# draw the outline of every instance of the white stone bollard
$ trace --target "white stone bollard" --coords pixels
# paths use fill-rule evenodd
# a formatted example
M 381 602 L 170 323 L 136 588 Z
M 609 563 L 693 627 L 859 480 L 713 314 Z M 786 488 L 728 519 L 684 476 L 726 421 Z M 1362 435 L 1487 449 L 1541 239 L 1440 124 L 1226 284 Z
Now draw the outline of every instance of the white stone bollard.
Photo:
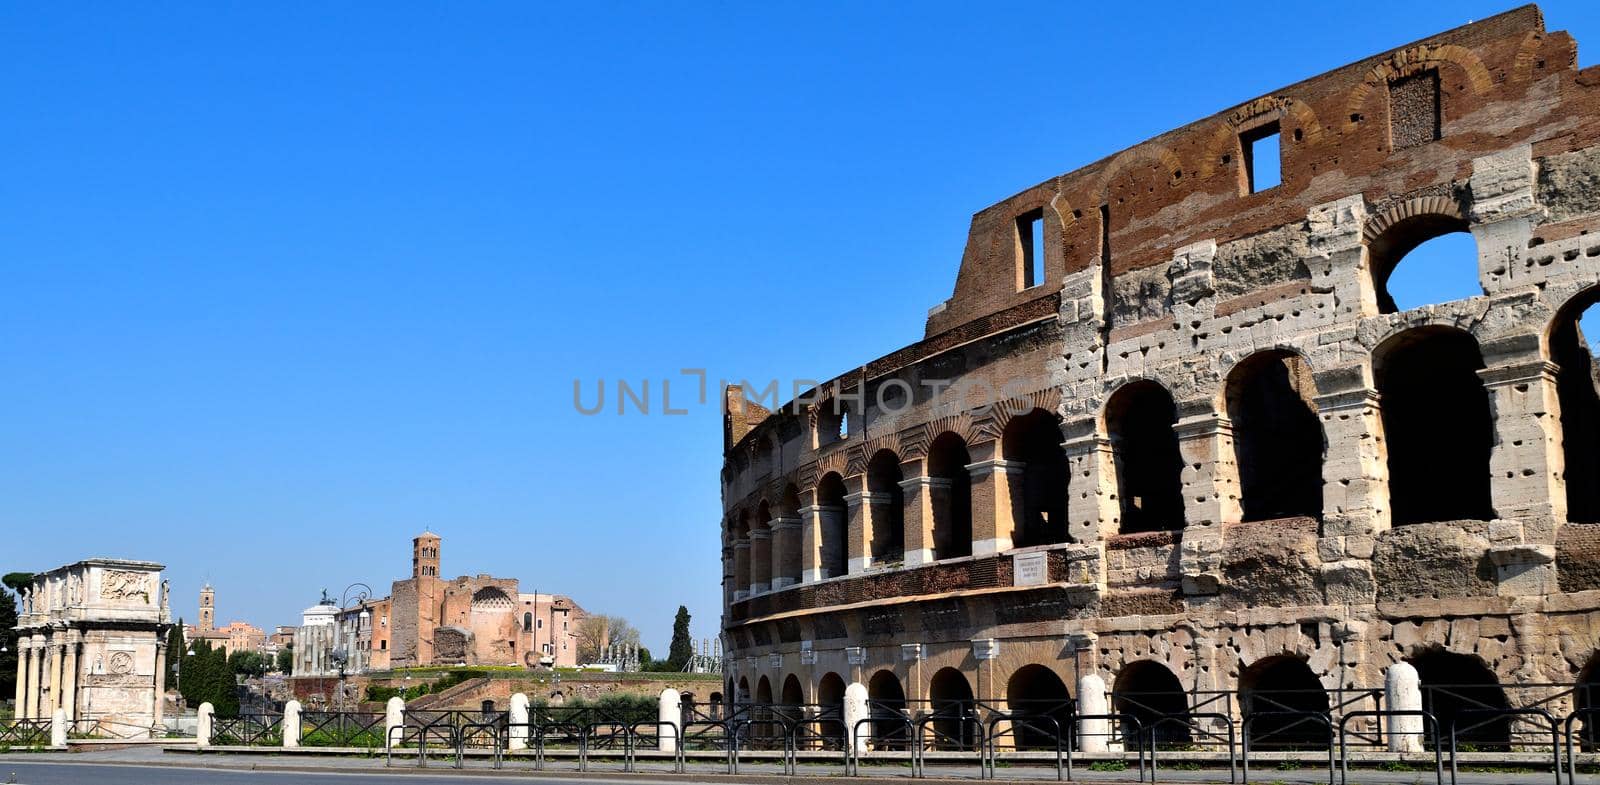
M 680 692 L 673 688 L 665 688 L 660 695 L 658 709 L 658 749 L 662 752 L 675 752 L 677 748 L 677 741 L 681 731 L 682 713 L 682 697 Z M 670 729 L 665 726 L 670 723 Z
M 214 706 L 209 702 L 202 702 L 197 710 L 196 734 L 198 747 L 207 747 L 211 745 L 213 729 Z
M 1397 662 L 1386 668 L 1386 687 L 1385 704 L 1389 710 L 1402 711 L 1419 711 L 1423 708 L 1419 676 L 1414 666 L 1405 662 Z M 1424 719 L 1419 715 L 1386 718 L 1388 747 L 1389 752 L 1420 752 L 1423 748 Z
M 404 726 L 404 719 L 405 703 L 403 699 L 397 696 L 389 699 L 386 705 L 385 728 L 385 745 L 386 749 L 390 747 L 397 741 L 394 729 Z
M 865 754 L 871 735 L 870 725 L 859 726 L 864 730 L 858 735 L 858 723 L 870 718 L 867 687 L 859 682 L 852 682 L 846 689 L 844 695 L 843 715 L 846 728 L 845 732 L 851 746 L 857 755 Z
M 530 732 L 528 724 L 530 719 L 530 701 L 526 694 L 518 692 L 511 695 L 509 703 L 509 737 L 508 746 L 511 751 L 518 751 L 525 750 Z
M 68 728 L 65 709 L 55 709 L 51 716 L 51 728 L 50 735 L 52 747 L 65 747 L 68 740 Z
M 1109 713 L 1104 679 L 1097 674 L 1092 673 L 1080 677 L 1078 684 L 1078 714 L 1083 715 L 1105 715 Z M 1110 740 L 1110 720 L 1103 718 L 1087 718 L 1078 720 L 1078 751 L 1089 753 L 1102 753 L 1108 751 Z
M 291 699 L 285 704 L 281 726 L 282 734 L 282 747 L 287 748 L 296 748 L 300 746 L 302 730 L 302 704 L 297 700 Z

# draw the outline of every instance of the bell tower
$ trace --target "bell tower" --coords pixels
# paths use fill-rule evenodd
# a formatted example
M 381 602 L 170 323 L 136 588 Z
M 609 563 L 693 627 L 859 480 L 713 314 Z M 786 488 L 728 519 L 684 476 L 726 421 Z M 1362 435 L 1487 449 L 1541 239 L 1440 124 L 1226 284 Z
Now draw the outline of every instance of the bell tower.
M 432 577 L 436 579 L 439 575 L 441 537 L 428 531 L 413 539 L 413 578 Z
M 199 608 L 199 628 L 201 632 L 210 632 L 215 629 L 214 604 L 214 591 L 211 585 L 207 582 L 200 591 Z

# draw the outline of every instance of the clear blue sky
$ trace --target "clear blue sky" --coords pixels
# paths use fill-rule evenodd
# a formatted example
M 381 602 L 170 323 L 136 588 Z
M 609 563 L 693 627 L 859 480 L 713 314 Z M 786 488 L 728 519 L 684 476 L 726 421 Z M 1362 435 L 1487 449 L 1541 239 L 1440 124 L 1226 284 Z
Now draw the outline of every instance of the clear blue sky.
M 0 531 L 0 569 L 42 569 L 95 554 L 166 562 L 180 612 L 191 619 L 200 582 L 216 584 L 220 618 L 291 624 L 322 590 L 365 580 L 381 592 L 408 571 L 409 538 L 426 527 L 443 535 L 445 574 L 494 573 L 633 620 L 662 652 L 677 604 L 691 607 L 697 638 L 714 634 L 718 612 L 719 420 L 715 406 L 693 406 L 687 416 L 579 417 L 572 408 L 572 380 L 660 379 L 692 366 L 731 378 L 825 378 L 919 338 L 927 309 L 949 295 L 971 213 L 1025 187 L 1241 101 L 1378 51 L 1511 7 L 1488 2 L 1224 6 L 1183 3 L 1049 3 L 975 11 L 967 4 L 161 4 L 5 4 L 0 19 Z M 1547 24 L 1600 47 L 1600 9 L 1588 1 L 1546 3 Z

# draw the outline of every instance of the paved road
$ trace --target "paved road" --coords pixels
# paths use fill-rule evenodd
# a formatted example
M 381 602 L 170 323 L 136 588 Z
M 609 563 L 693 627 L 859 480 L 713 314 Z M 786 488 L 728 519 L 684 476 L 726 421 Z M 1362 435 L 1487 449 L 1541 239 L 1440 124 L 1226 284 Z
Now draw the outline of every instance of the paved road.
M 383 769 L 381 760 L 340 758 L 256 759 L 223 756 L 195 758 L 142 750 L 75 754 L 0 754 L 0 784 L 13 781 L 21 785 L 70 785 L 107 783 L 117 785 L 289 785 L 306 782 L 315 785 L 482 785 L 487 782 L 538 783 L 545 785 L 684 785 L 688 783 L 746 783 L 766 785 L 786 781 L 775 766 L 747 765 L 736 779 L 710 767 L 687 775 L 547 772 L 489 770 L 482 762 L 460 772 L 444 767 L 421 770 L 409 768 Z M 1554 785 L 1551 773 L 1461 772 L 1461 785 Z M 1392 772 L 1360 770 L 1351 772 L 1351 785 L 1433 785 L 1433 771 Z M 1326 785 L 1326 769 L 1272 770 L 1254 771 L 1251 781 L 1263 785 Z M 860 778 L 834 780 L 840 785 L 902 782 L 911 785 L 908 768 L 900 766 L 865 766 Z M 1160 781 L 1186 784 L 1228 782 L 1226 770 L 1163 770 Z M 1103 772 L 1079 768 L 1075 773 L 1077 781 L 1105 785 L 1138 782 L 1135 771 Z M 1001 768 L 1000 778 L 1053 784 L 1054 770 L 1037 767 Z M 933 778 L 978 782 L 976 766 L 939 766 L 929 770 Z M 838 767 L 802 767 L 801 775 L 822 776 L 838 773 Z M 1577 785 L 1600 785 L 1600 776 L 1579 774 Z

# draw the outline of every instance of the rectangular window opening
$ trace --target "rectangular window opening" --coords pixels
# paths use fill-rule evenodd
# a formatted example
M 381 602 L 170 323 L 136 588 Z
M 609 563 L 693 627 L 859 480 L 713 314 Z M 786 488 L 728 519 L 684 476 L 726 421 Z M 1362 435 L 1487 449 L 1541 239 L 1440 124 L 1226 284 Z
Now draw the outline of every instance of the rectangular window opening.
M 1043 211 L 1039 209 L 1024 214 L 1016 219 L 1021 275 L 1021 289 L 1031 288 L 1045 283 L 1046 277 L 1044 268 L 1045 252 L 1044 248 Z
M 1247 193 L 1256 193 L 1281 185 L 1280 125 L 1277 121 L 1243 133 L 1240 137 L 1245 173 Z

